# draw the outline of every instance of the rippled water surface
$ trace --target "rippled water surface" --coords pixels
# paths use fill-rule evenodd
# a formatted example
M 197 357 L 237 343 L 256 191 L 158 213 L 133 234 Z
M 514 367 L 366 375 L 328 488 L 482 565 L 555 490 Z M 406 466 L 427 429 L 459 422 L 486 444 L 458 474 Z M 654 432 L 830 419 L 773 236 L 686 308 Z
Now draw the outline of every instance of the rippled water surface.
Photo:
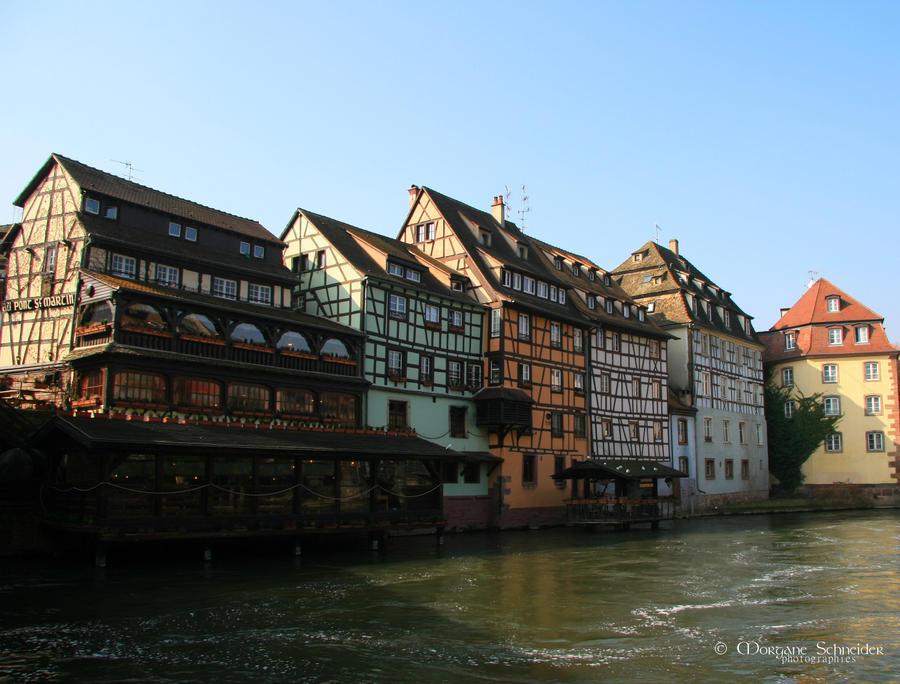
M 871 512 L 738 517 L 676 522 L 664 530 L 593 534 L 570 530 L 451 536 L 438 548 L 431 537 L 392 540 L 386 554 L 357 550 L 307 553 L 299 563 L 286 555 L 218 556 L 211 565 L 181 560 L 110 563 L 106 570 L 70 565 L 5 563 L 0 571 L 0 681 L 183 682 L 236 681 L 435 682 L 488 681 L 513 682 L 645 681 L 900 682 L 900 511 Z

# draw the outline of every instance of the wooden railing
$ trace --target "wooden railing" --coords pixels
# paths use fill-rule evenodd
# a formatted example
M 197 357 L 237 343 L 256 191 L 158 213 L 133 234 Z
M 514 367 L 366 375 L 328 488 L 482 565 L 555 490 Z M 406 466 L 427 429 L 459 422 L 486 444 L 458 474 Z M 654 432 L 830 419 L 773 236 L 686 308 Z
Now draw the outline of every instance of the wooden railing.
M 633 522 L 667 520 L 674 519 L 675 498 L 667 497 L 637 499 L 623 498 L 566 499 L 567 522 Z

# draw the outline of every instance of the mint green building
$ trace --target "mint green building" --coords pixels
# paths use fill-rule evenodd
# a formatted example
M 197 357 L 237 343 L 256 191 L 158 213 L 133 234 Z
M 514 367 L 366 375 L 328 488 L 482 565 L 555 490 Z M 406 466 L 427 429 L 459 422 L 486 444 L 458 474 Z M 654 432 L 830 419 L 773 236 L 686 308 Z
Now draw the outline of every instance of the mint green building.
M 298 208 L 280 237 L 286 244 L 284 258 L 299 278 L 294 307 L 365 332 L 365 378 L 371 383 L 364 403 L 362 423 L 375 428 L 412 429 L 421 437 L 446 447 L 447 459 L 433 466 L 441 469 L 448 526 L 480 527 L 489 524 L 494 508 L 489 497 L 491 476 L 500 460 L 489 453 L 488 433 L 476 425 L 473 395 L 482 389 L 485 307 L 475 300 L 469 278 L 420 251 L 417 247 Z

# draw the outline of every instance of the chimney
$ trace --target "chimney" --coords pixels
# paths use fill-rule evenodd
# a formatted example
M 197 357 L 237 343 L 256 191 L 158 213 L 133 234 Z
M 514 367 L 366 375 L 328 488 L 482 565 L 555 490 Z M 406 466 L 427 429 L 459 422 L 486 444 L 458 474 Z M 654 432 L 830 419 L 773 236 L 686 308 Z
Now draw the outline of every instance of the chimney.
M 679 244 L 677 239 L 670 239 L 668 244 L 670 251 L 677 255 L 679 254 Z
M 491 210 L 494 218 L 503 228 L 505 224 L 505 207 L 502 195 L 500 196 L 494 196 L 493 202 Z
M 409 194 L 409 198 L 410 208 L 412 208 L 420 189 L 417 185 L 413 184 L 408 190 Z

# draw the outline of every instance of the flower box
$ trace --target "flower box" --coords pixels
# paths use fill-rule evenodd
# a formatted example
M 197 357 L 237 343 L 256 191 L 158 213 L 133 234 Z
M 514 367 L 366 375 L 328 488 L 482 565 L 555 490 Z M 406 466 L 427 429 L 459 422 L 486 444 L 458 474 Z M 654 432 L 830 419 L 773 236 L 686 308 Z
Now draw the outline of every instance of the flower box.
M 223 346 L 225 345 L 225 341 L 220 338 L 207 337 L 187 334 L 181 334 L 180 339 L 184 341 L 190 341 Z
M 318 358 L 315 354 L 304 352 L 295 351 L 284 349 L 279 349 L 279 354 L 285 356 L 304 359 L 314 360 Z
M 125 325 L 120 325 L 121 330 L 135 333 L 166 338 L 172 338 L 172 333 L 168 331 L 155 329 L 141 326 Z
M 348 359 L 343 357 L 339 357 L 327 355 L 322 355 L 322 360 L 327 362 L 334 363 L 349 365 L 356 365 L 356 361 L 352 359 Z
M 109 332 L 111 327 L 109 323 L 97 323 L 86 326 L 83 326 L 76 328 L 76 334 L 84 336 L 91 335 L 100 334 Z
M 98 396 L 93 398 L 84 398 L 71 401 L 72 408 L 89 408 L 99 406 L 100 400 Z
M 265 346 L 254 344 L 243 343 L 237 342 L 233 342 L 232 347 L 236 349 L 242 349 L 252 351 L 263 352 L 271 354 L 275 352 L 270 348 Z

